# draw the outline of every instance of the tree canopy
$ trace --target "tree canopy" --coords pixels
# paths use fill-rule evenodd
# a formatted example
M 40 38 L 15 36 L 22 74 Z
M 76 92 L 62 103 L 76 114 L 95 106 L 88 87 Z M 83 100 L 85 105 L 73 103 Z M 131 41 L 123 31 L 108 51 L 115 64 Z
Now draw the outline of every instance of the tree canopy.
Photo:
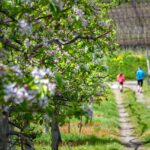
M 103 82 L 107 76 L 107 67 L 104 56 L 112 53 L 112 51 L 115 47 L 114 40 L 114 32 L 112 23 L 107 14 L 107 12 L 111 5 L 111 3 L 106 4 L 97 0 L 92 1 L 88 0 L 75 1 L 59 0 L 2 0 L 0 7 L 0 59 L 0 87 L 1 91 L 0 95 L 1 99 L 1 117 L 4 111 L 9 113 L 6 119 L 19 128 L 23 134 L 31 121 L 37 124 L 44 122 L 46 116 L 48 116 L 52 126 L 52 131 L 54 131 L 53 124 L 55 120 L 55 127 L 61 122 L 65 122 L 65 118 L 74 115 L 79 114 L 82 105 L 90 100 L 92 96 L 103 94 L 104 88 Z M 13 133 L 8 133 L 6 134 L 10 135 Z

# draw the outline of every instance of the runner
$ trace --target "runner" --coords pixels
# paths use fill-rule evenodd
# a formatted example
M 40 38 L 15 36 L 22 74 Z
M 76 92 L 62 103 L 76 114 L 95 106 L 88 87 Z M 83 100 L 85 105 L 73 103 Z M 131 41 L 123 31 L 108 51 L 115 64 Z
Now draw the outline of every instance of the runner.
M 138 70 L 136 72 L 137 86 L 138 86 L 137 89 L 138 87 L 138 92 L 142 93 L 143 92 L 142 89 L 143 84 L 143 80 L 145 76 L 145 72 L 143 70 L 141 66 L 139 66 Z
M 125 81 L 125 75 L 123 73 L 119 73 L 121 74 L 117 75 L 117 80 L 119 84 L 119 88 L 120 92 L 123 92 L 123 85 Z

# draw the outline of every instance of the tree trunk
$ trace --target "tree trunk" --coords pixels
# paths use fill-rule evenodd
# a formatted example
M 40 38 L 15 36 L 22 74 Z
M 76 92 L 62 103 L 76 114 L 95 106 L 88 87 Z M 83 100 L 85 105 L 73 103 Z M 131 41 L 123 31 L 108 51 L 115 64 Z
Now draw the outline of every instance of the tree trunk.
M 80 118 L 79 126 L 78 124 L 79 129 L 79 133 L 81 133 L 82 127 L 82 115 Z
M 30 138 L 26 138 L 28 139 L 22 139 L 23 143 L 23 145 L 22 150 L 34 150 L 34 145 L 32 141 L 31 142 Z M 24 125 L 24 129 L 30 126 L 30 122 L 27 120 L 25 120 Z
M 11 142 L 7 144 L 8 150 L 16 150 L 16 147 L 14 143 L 13 145 L 13 140 L 14 140 L 13 136 L 9 136 L 8 139 L 8 140 Z M 10 123 L 8 126 L 8 129 L 9 133 L 13 131 L 14 131 L 14 125 L 13 127 Z
M 0 118 L 1 116 L 0 121 L 0 150 L 7 150 L 8 136 L 7 138 L 8 128 L 8 114 L 6 111 L 4 114 L 0 114 Z
M 53 112 L 52 117 L 51 129 L 52 139 L 52 150 L 58 150 L 59 143 L 61 142 L 61 136 L 58 123 L 57 116 L 56 112 Z
M 148 84 L 150 84 L 150 64 L 149 59 L 148 48 L 146 48 L 146 58 L 147 66 L 148 78 Z
M 71 125 L 69 121 L 68 123 L 68 133 L 70 133 L 71 129 Z

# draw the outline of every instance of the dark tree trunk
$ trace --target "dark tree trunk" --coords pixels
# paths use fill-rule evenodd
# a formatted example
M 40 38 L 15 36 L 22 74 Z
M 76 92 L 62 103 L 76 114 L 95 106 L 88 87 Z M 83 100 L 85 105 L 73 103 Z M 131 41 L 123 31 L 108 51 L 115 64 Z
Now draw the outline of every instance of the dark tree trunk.
M 0 114 L 1 118 L 0 119 L 0 150 L 7 150 L 8 139 L 7 135 L 8 131 L 8 114 L 6 111 L 4 114 Z
M 22 139 L 23 144 L 22 142 L 23 146 L 22 144 L 22 150 L 34 150 L 34 146 L 33 142 L 29 139 L 31 138 L 25 138 L 27 139 Z M 30 122 L 26 120 L 24 123 L 24 129 L 30 126 Z
M 79 133 L 81 133 L 82 127 L 82 115 L 80 118 L 79 126 L 78 124 L 79 129 Z
M 68 123 L 68 133 L 70 133 L 71 129 L 71 125 L 69 121 Z
M 7 148 L 8 146 L 8 150 L 16 150 L 16 145 L 12 142 L 15 142 L 12 140 L 14 140 L 13 136 L 9 136 L 8 139 L 10 142 L 9 144 L 8 142 Z M 14 125 L 13 127 L 10 123 L 8 127 L 10 128 L 8 128 L 9 132 L 9 133 L 13 131 L 14 131 Z
M 148 79 L 148 83 L 150 86 L 150 67 L 149 56 L 149 52 L 147 47 L 146 49 L 146 57 L 147 67 Z
M 57 114 L 54 112 L 53 111 L 52 118 L 51 128 L 52 140 L 52 150 L 58 150 L 59 143 L 61 142 L 61 136 L 60 132 L 57 118 Z

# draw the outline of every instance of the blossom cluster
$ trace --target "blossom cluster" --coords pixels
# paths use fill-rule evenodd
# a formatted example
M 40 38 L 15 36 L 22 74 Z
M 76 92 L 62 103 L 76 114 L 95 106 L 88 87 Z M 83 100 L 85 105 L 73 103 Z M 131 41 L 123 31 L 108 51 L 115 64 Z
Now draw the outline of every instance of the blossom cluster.
M 27 35 L 32 33 L 32 24 L 30 23 L 31 24 L 27 23 L 27 21 L 23 19 L 24 20 L 20 20 L 19 23 L 19 25 L 20 29 L 19 29 L 21 34 L 23 35 Z
M 54 76 L 53 72 L 50 69 L 46 68 L 42 68 L 34 67 L 32 71 L 30 73 L 33 79 L 32 86 L 30 83 L 30 88 L 28 84 L 28 83 L 21 85 L 15 82 L 7 84 L 4 85 L 4 94 L 5 92 L 4 101 L 6 102 L 11 101 L 15 103 L 15 104 L 19 104 L 26 100 L 30 102 L 30 103 L 35 102 L 36 102 L 40 105 L 38 106 L 44 107 L 48 106 L 49 98 L 49 96 L 51 96 L 55 94 L 55 91 L 56 85 L 52 79 Z M 16 74 L 18 77 L 18 74 L 23 76 L 22 70 L 21 70 L 17 65 L 10 68 L 17 73 Z M 46 91 L 48 92 L 45 92 Z
M 25 87 L 19 87 L 21 86 L 17 85 L 17 83 L 11 83 L 7 85 L 4 85 L 4 91 L 6 95 L 4 97 L 5 102 L 9 102 L 7 101 L 12 100 L 14 103 L 19 104 L 21 103 L 25 100 L 31 101 L 32 100 L 36 97 L 37 92 L 33 90 L 27 90 L 26 85 L 23 86 Z
M 80 9 L 76 7 L 74 9 L 75 15 L 76 13 L 77 17 L 78 15 L 81 20 L 83 26 L 87 26 L 88 25 L 88 21 L 86 19 L 85 14 L 82 9 Z
M 48 90 L 48 94 L 46 94 L 42 97 L 41 97 L 39 101 L 39 105 L 42 107 L 44 107 L 48 106 L 49 98 L 47 97 L 49 96 L 47 95 L 53 95 L 55 94 L 56 84 L 50 81 L 50 79 L 54 77 L 54 75 L 52 71 L 48 68 L 42 68 L 42 69 L 37 67 L 33 67 L 35 68 L 31 71 L 31 75 L 32 75 L 34 79 L 34 83 L 38 86 L 37 87 L 41 88 L 39 87 L 44 87 L 47 92 Z
M 54 94 L 56 86 L 56 85 L 55 83 L 51 83 L 49 79 L 50 78 L 54 77 L 54 75 L 50 69 L 48 68 L 38 69 L 40 68 L 35 67 L 34 68 L 31 72 L 31 76 L 32 75 L 34 79 L 34 83 L 40 86 L 43 84 L 46 85 L 48 91 L 52 93 L 50 94 Z
M 23 72 L 18 65 L 15 65 L 10 68 L 15 72 L 17 76 L 22 76 L 23 74 Z

